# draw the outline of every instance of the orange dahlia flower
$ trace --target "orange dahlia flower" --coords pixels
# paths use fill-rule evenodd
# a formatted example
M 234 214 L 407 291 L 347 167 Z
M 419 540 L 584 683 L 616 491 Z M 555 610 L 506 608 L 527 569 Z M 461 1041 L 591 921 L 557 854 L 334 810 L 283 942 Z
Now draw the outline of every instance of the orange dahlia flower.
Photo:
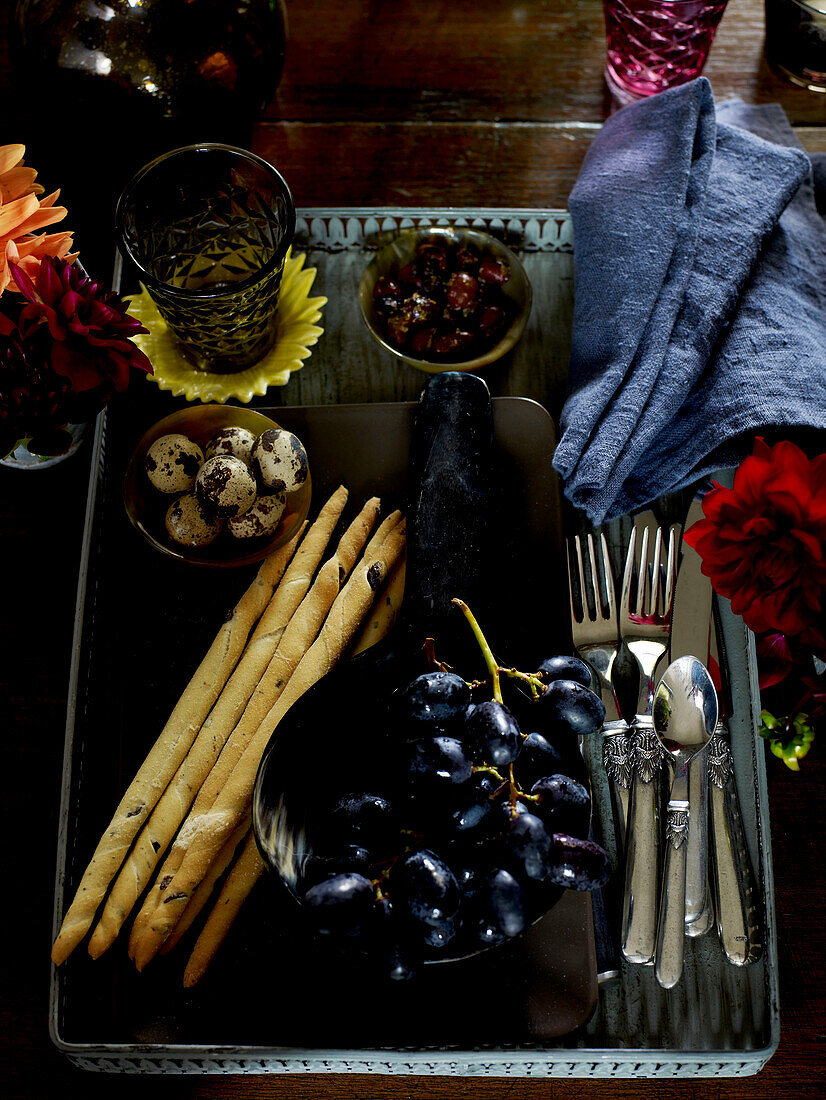
M 18 291 L 11 274 L 10 263 L 18 264 L 32 280 L 36 278 L 43 256 L 51 256 L 72 262 L 77 254 L 70 254 L 73 233 L 67 231 L 45 234 L 38 231 L 63 219 L 67 214 L 67 207 L 55 205 L 60 193 L 56 191 L 42 199 L 43 187 L 36 182 L 36 171 L 22 166 L 25 146 L 19 143 L 0 147 L 0 296 L 6 289 Z

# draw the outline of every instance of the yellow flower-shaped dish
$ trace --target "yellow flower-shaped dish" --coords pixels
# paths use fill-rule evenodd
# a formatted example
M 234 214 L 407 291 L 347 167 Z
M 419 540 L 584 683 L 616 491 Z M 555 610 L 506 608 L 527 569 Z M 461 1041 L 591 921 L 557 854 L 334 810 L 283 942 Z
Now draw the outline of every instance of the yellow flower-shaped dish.
M 270 386 L 286 385 L 292 372 L 300 369 L 324 329 L 317 324 L 327 297 L 308 297 L 317 272 L 315 268 L 303 269 L 306 254 L 293 255 L 290 249 L 286 258 L 278 304 L 278 326 L 276 342 L 264 358 L 245 370 L 229 374 L 210 373 L 198 370 L 182 355 L 164 320 L 145 289 L 132 299 L 129 311 L 150 332 L 133 337 L 134 341 L 152 362 L 154 373 L 150 376 L 160 388 L 191 401 L 224 403 L 231 399 L 247 403 L 255 396 L 262 396 Z

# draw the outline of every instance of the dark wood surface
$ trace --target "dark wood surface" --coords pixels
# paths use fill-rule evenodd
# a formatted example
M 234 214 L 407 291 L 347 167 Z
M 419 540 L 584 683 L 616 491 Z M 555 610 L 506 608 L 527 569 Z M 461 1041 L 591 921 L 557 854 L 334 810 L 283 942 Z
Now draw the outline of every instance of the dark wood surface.
M 0 804 L 3 824 L 3 893 L 0 968 L 0 1097 L 40 1100 L 74 1092 L 89 1097 L 149 1095 L 191 1097 L 565 1097 L 734 1098 L 821 1097 L 826 1069 L 826 900 L 822 855 L 826 841 L 824 745 L 816 745 L 797 777 L 770 758 L 768 765 L 780 954 L 781 1038 L 779 1051 L 760 1075 L 743 1080 L 618 1081 L 331 1077 L 114 1078 L 77 1071 L 52 1050 L 46 1030 L 54 859 L 74 603 L 89 463 L 89 446 L 57 468 L 28 475 L 0 469 L 0 536 L 2 540 Z M 317 0 L 309 4 L 288 3 L 291 32 L 285 76 L 265 119 L 255 130 L 253 146 L 283 170 L 300 205 L 409 205 L 564 206 L 587 146 L 610 108 L 602 83 L 603 29 L 599 0 L 416 2 L 412 0 Z M 763 60 L 763 12 L 761 0 L 731 0 L 706 70 L 718 98 L 738 95 L 749 101 L 781 101 L 808 149 L 826 150 L 826 98 L 795 90 L 774 75 Z M 10 119 L 23 92 L 12 77 L 3 53 L 0 86 Z M 31 140 L 26 133 L 3 133 L 0 140 Z

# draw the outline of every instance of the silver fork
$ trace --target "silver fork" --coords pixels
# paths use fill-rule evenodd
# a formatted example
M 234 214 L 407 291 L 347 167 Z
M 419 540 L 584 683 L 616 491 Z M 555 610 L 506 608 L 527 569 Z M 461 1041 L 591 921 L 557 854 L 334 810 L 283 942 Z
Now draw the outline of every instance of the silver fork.
M 603 576 L 600 580 L 593 535 L 588 533 L 587 540 L 591 601 L 588 596 L 580 535 L 571 539 L 573 554 L 576 559 L 580 598 L 578 603 L 575 594 L 570 552 L 568 558 L 570 607 L 573 641 L 579 655 L 592 669 L 606 713 L 603 728 L 602 759 L 609 781 L 618 854 L 624 851 L 632 766 L 632 743 L 629 736 L 630 728 L 622 717 L 612 679 L 612 670 L 619 648 L 619 632 L 614 584 L 605 536 L 599 535 Z
M 656 946 L 660 861 L 660 832 L 661 774 L 665 755 L 654 733 L 651 715 L 654 687 L 653 678 L 656 667 L 668 647 L 676 572 L 676 529 L 672 527 L 668 536 L 667 557 L 663 563 L 663 537 L 661 528 L 656 529 L 652 551 L 649 529 L 645 528 L 641 536 L 639 559 L 636 554 L 637 530 L 631 532 L 623 579 L 619 622 L 621 635 L 637 663 L 640 681 L 635 719 L 633 725 L 634 765 L 628 814 L 623 918 L 622 953 L 629 962 L 646 964 L 653 960 Z M 664 567 L 665 579 L 660 578 Z

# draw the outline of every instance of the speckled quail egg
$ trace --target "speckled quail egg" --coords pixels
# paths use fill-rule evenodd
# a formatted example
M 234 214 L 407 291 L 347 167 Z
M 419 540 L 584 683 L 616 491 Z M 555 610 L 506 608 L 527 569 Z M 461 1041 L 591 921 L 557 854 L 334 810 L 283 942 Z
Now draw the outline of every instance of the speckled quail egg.
M 250 508 L 256 499 L 256 483 L 250 468 L 240 459 L 234 456 L 218 455 L 207 460 L 201 468 L 196 479 L 195 491 L 202 505 L 217 516 L 229 518 L 242 514 Z
M 308 472 L 308 461 L 306 452 L 300 440 L 290 432 L 280 429 L 268 429 L 258 436 L 252 449 L 253 467 L 261 493 L 292 492 L 300 488 L 307 480 Z
M 147 475 L 152 485 L 161 492 L 169 494 L 184 492 L 192 488 L 204 459 L 204 455 L 200 447 L 184 435 L 175 433 L 162 436 L 151 445 L 146 455 L 144 462 Z
M 207 459 L 219 455 L 231 455 L 241 459 L 249 466 L 252 461 L 252 450 L 256 437 L 253 432 L 239 426 L 228 426 L 215 433 L 210 440 L 206 448 L 205 454 Z
M 275 533 L 285 509 L 286 494 L 282 492 L 259 497 L 249 510 L 243 514 L 228 520 L 227 527 L 230 534 L 236 538 L 246 540 L 272 536 Z
M 167 511 L 165 519 L 166 530 L 172 540 L 183 547 L 200 548 L 208 546 L 217 538 L 222 528 L 222 521 L 204 509 L 194 492 L 190 492 L 183 495 L 173 502 Z

